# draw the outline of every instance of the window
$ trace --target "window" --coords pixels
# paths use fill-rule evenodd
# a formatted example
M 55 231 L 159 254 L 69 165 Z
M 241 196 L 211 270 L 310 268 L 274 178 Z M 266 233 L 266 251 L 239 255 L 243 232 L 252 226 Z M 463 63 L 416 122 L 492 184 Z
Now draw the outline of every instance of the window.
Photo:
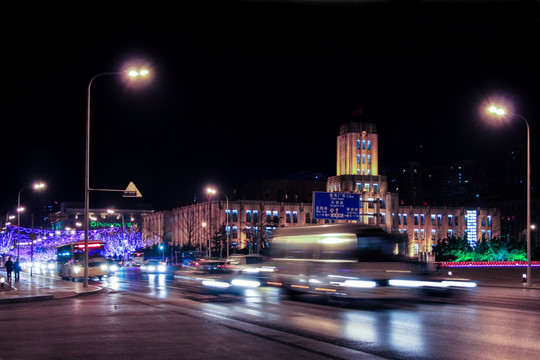
M 435 226 L 436 226 L 436 215 L 432 214 L 431 216 L 432 224 L 430 225 Z
M 360 154 L 357 154 L 357 162 L 359 165 L 360 161 Z
M 233 239 L 237 239 L 238 237 L 238 228 L 237 226 L 233 226 L 232 229 L 232 237 Z
M 453 215 L 448 215 L 448 224 L 449 226 L 453 226 Z
M 266 222 L 269 223 L 272 221 L 272 212 L 270 211 L 266 211 Z
M 258 210 L 254 210 L 253 213 L 253 222 L 257 223 L 258 221 Z
M 272 212 L 273 218 L 273 222 L 276 224 L 280 223 L 279 222 L 279 215 L 278 211 L 274 211 Z
M 226 222 L 230 222 L 231 220 L 231 211 L 229 210 L 225 210 L 225 216 Z
M 488 221 L 488 226 L 490 226 L 491 228 L 492 224 L 492 216 L 488 215 L 487 217 Z
M 423 227 L 425 224 L 425 214 L 421 214 L 420 217 L 420 222 L 422 223 L 420 223 Z
M 442 224 L 442 216 L 443 215 L 439 214 L 437 215 L 438 225 L 439 226 L 443 225 Z
M 403 225 L 407 225 L 407 214 L 403 214 Z
M 357 140 L 357 149 L 360 149 L 360 140 Z
M 367 158 L 367 164 L 371 164 L 371 155 L 368 155 Z
M 310 214 L 311 213 L 307 212 L 305 214 L 305 223 L 308 224 L 311 222 Z
M 366 156 L 364 155 L 362 155 L 362 164 L 365 164 L 366 162 Z
M 370 150 L 371 148 L 371 142 L 369 139 L 367 142 L 367 149 Z
M 238 210 L 232 210 L 232 222 L 238 222 Z
M 414 214 L 414 225 L 419 225 L 419 216 L 418 214 Z
M 251 223 L 252 217 L 251 210 L 246 210 L 246 219 L 245 221 L 249 223 L 250 221 Z
M 356 182 L 355 185 L 355 189 L 358 191 L 360 191 L 362 186 L 361 182 Z M 359 169 L 356 170 L 359 171 Z
M 365 150 L 366 146 L 366 141 L 364 140 L 362 140 L 362 149 Z
M 378 193 L 379 184 L 378 183 L 374 183 L 373 186 L 373 191 L 376 193 Z
M 293 223 L 298 223 L 298 213 L 297 211 L 293 211 Z
M 291 213 L 290 211 L 286 211 L 286 223 L 291 223 Z

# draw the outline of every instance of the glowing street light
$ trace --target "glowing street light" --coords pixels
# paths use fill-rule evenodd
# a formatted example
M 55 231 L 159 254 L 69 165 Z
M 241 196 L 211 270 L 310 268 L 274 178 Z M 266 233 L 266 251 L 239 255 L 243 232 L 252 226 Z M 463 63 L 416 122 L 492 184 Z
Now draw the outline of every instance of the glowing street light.
M 527 268 L 526 287 L 532 287 L 531 270 L 531 199 L 530 190 L 531 188 L 530 177 L 530 128 L 527 119 L 521 115 L 514 113 L 508 113 L 503 107 L 492 105 L 487 108 L 488 112 L 495 115 L 500 117 L 504 116 L 517 117 L 521 119 L 525 122 L 527 130 L 527 205 L 526 203 L 527 211 L 526 240 L 527 242 Z
M 131 70 L 127 72 L 128 76 L 131 78 L 145 77 L 149 75 L 150 71 L 146 69 L 142 69 L 140 70 Z
M 91 78 L 87 91 L 87 103 L 86 126 L 86 140 L 85 163 L 85 186 L 84 209 L 84 242 L 85 246 L 84 257 L 84 268 L 83 287 L 88 288 L 88 263 L 89 257 L 88 251 L 89 225 L 89 201 L 90 183 L 89 179 L 90 167 L 90 130 L 91 96 L 91 88 L 93 83 L 96 78 L 107 75 L 128 75 L 129 78 L 134 78 L 145 77 L 149 75 L 149 71 L 146 69 L 141 70 L 130 70 L 123 72 L 107 72 L 98 74 Z

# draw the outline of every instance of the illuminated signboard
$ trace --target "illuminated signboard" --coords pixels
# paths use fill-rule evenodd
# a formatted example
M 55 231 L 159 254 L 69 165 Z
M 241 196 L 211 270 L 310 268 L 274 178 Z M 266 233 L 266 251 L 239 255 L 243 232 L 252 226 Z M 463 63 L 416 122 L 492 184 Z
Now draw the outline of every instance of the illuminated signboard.
M 467 210 L 466 213 L 465 217 L 467 229 L 466 228 L 467 240 L 468 240 L 470 245 L 474 247 L 476 246 L 477 236 L 477 211 L 475 210 Z
M 117 222 L 111 222 L 91 221 L 90 224 L 90 228 L 107 228 L 122 227 L 122 224 Z M 125 222 L 124 225 L 127 228 L 132 227 L 132 223 L 130 222 Z
M 328 192 L 314 192 L 314 204 L 313 208 L 314 210 L 314 218 L 318 219 L 339 220 L 360 220 L 360 194 L 350 193 Z

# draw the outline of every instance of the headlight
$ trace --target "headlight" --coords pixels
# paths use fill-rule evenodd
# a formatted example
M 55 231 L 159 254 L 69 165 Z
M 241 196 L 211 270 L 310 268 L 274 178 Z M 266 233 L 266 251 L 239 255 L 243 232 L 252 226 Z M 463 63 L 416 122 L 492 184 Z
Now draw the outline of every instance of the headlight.
M 157 268 L 158 271 L 161 272 L 165 272 L 166 270 L 166 266 L 164 265 L 158 265 Z
M 80 266 L 76 265 L 78 266 L 73 266 L 73 269 L 72 267 L 73 272 L 77 274 L 78 273 L 81 271 L 81 266 Z
M 52 263 L 49 263 L 47 266 L 47 267 L 49 270 L 53 270 L 55 267 L 56 266 Z
M 231 283 L 235 286 L 246 287 L 251 288 L 255 288 L 260 286 L 260 282 L 256 281 L 241 279 L 233 279 Z
M 151 265 L 147 267 L 147 270 L 152 272 L 156 270 L 156 267 L 152 265 Z
M 100 269 L 103 271 L 107 271 L 109 267 L 108 266 L 107 264 L 102 264 L 101 266 L 100 264 Z
M 116 265 L 111 265 L 109 269 L 110 271 L 114 272 L 118 271 L 118 266 Z

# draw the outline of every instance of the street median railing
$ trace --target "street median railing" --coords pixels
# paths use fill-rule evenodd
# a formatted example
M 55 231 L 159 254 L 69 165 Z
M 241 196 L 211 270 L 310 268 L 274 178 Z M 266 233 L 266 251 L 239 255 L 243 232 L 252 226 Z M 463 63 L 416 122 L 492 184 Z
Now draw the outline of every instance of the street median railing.
M 517 267 L 515 266 L 526 267 L 527 265 L 527 261 L 470 261 L 460 262 L 444 261 L 438 264 L 442 267 Z M 540 266 L 540 261 L 531 261 L 531 266 Z

